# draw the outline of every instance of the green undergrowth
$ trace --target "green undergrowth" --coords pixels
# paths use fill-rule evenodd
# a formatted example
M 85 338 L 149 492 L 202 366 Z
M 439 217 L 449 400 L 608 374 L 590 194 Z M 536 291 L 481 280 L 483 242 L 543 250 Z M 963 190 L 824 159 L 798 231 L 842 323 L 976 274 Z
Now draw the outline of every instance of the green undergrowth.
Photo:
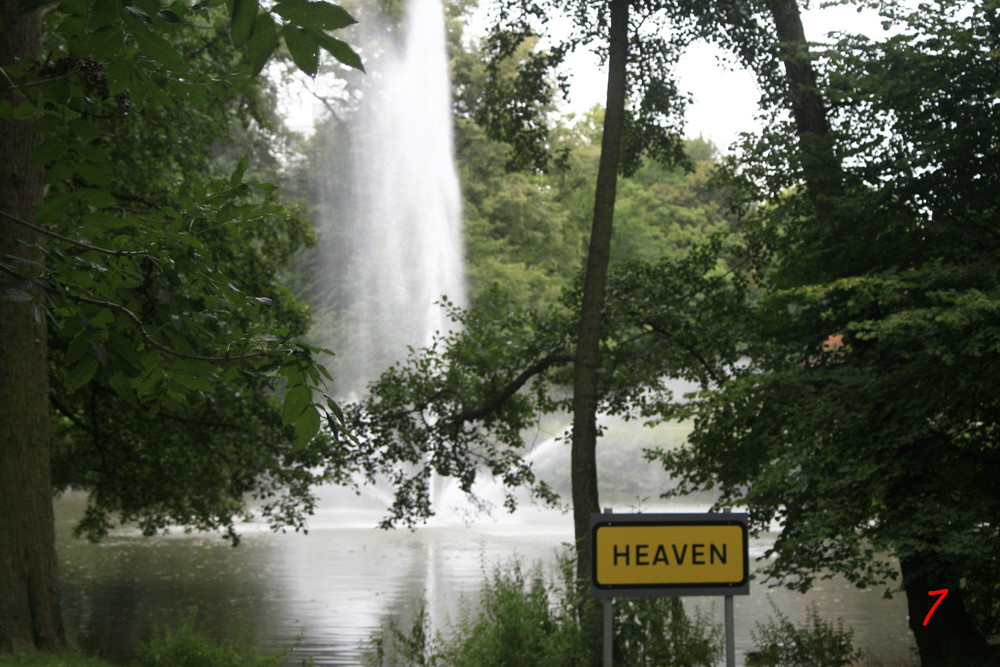
M 34 653 L 0 657 L 0 666 L 5 667 L 113 667 L 113 664 L 100 659 L 68 652 L 55 654 L 45 653 Z
M 478 606 L 463 603 L 457 620 L 451 621 L 447 633 L 435 632 L 424 609 L 419 609 L 407 628 L 392 620 L 367 645 L 366 664 L 379 667 L 400 666 L 437 667 L 495 667 L 519 665 L 557 667 L 587 664 L 587 635 L 579 620 L 587 605 L 596 604 L 572 586 L 576 564 L 568 557 L 563 557 L 557 577 L 546 577 L 539 566 L 527 569 L 517 560 L 505 568 L 497 568 L 485 583 Z M 616 600 L 615 611 L 615 665 L 627 666 L 688 667 L 715 666 L 722 655 L 722 630 L 700 613 L 689 618 L 678 598 Z
M 250 646 L 232 639 L 217 640 L 206 635 L 196 629 L 196 619 L 192 616 L 175 628 L 162 629 L 140 648 L 136 660 L 124 664 L 128 667 L 280 667 L 287 663 L 291 648 L 272 654 L 265 654 Z M 8 656 L 0 656 L 0 667 L 119 667 L 114 663 L 98 658 L 71 652 L 56 653 L 33 653 Z

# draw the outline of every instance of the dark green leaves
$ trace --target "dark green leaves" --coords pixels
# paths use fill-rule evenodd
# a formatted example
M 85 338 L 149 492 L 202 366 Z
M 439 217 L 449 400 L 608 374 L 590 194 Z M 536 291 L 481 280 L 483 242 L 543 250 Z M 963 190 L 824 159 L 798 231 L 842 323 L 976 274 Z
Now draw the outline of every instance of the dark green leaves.
M 337 30 L 355 24 L 356 20 L 343 8 L 323 1 L 317 2 L 311 2 L 300 0 L 285 0 L 276 4 L 272 10 L 291 23 L 302 26 L 310 26 L 324 30 Z
M 314 30 L 310 28 L 286 25 L 283 32 L 284 38 L 294 61 L 298 67 L 308 74 L 315 75 L 318 69 L 319 48 L 322 47 L 339 61 L 358 70 L 364 71 L 361 59 L 345 42 L 334 38 L 321 31 Z
M 256 20 L 259 7 L 258 0 L 233 0 L 233 5 L 230 30 L 233 42 L 236 46 L 240 47 L 247 43 L 250 38 Z
M 276 24 L 270 14 L 264 12 L 256 18 L 248 45 L 248 55 L 251 66 L 251 74 L 255 76 L 260 73 L 278 44 L 278 37 Z
M 315 76 L 318 70 L 318 61 L 319 43 L 314 33 L 304 28 L 286 25 L 283 32 L 284 39 L 295 63 L 302 71 L 311 76 Z
M 312 33 L 320 45 L 329 53 L 342 63 L 360 71 L 365 71 L 360 56 L 346 43 L 338 39 L 331 37 L 325 33 L 316 31 Z
M 29 302 L 33 300 L 30 291 L 34 285 L 30 280 L 18 279 L 14 280 L 0 280 L 0 300 L 15 302 Z
M 320 47 L 324 48 L 339 61 L 349 66 L 363 71 L 363 66 L 359 56 L 344 42 L 328 35 L 325 31 L 341 29 L 357 22 L 344 8 L 324 1 L 312 2 L 305 0 L 282 0 L 270 10 L 287 21 L 281 28 L 281 33 L 296 65 L 307 74 L 314 76 L 318 71 Z M 230 32 L 235 46 L 246 46 L 251 73 L 255 75 L 261 71 L 278 44 L 278 26 L 270 12 L 259 13 L 259 0 L 232 0 Z

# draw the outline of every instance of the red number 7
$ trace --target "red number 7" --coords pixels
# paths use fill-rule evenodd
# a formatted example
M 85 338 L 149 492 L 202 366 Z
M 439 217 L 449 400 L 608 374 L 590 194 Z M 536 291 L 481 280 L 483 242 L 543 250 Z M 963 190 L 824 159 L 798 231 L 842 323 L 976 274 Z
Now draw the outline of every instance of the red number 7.
M 934 596 L 935 595 L 941 595 L 934 603 L 930 609 L 923 622 L 923 626 L 926 626 L 937 607 L 946 596 L 948 592 L 948 589 L 941 589 L 943 590 L 929 591 L 928 595 Z

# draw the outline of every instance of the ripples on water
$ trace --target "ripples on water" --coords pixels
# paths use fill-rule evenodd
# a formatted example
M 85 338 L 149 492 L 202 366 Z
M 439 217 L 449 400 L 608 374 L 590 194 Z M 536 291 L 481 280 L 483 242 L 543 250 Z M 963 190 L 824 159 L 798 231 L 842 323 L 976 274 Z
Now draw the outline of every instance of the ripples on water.
M 311 523 L 310 534 L 272 534 L 265 529 L 246 527 L 240 547 L 234 549 L 217 536 L 174 534 L 145 539 L 136 531 L 119 531 L 97 546 L 70 538 L 71 526 L 82 511 L 84 499 L 73 493 L 57 501 L 58 537 L 64 611 L 68 634 L 75 644 L 113 658 L 127 659 L 160 626 L 175 626 L 195 613 L 199 629 L 213 637 L 233 637 L 271 652 L 294 645 L 289 665 L 310 657 L 316 665 L 357 665 L 361 661 L 362 645 L 392 617 L 407 627 L 414 610 L 423 602 L 440 630 L 459 613 L 462 598 L 474 604 L 481 584 L 494 567 L 518 558 L 524 563 L 541 562 L 553 570 L 557 553 L 572 539 L 572 518 L 559 512 L 525 509 L 513 518 L 484 519 L 470 526 L 446 521 L 411 532 L 402 530 L 387 532 L 372 528 L 382 514 L 367 510 L 321 510 Z M 750 631 L 755 621 L 771 615 L 768 594 L 793 621 L 803 620 L 810 604 L 816 601 L 824 618 L 842 617 L 846 625 L 855 629 L 856 642 L 888 665 L 903 665 L 912 653 L 903 597 L 885 600 L 879 591 L 860 591 L 834 579 L 804 595 L 752 585 L 752 595 L 735 598 L 738 661 L 751 646 Z M 687 597 L 686 604 L 709 610 L 721 622 L 721 599 Z M 751 556 L 763 553 L 766 542 L 753 542 Z

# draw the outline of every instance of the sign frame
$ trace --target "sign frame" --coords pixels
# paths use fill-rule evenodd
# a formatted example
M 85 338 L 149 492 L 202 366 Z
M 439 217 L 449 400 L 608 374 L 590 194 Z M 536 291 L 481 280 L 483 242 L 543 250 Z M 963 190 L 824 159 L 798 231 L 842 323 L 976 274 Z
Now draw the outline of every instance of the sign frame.
M 728 513 L 657 513 L 653 514 L 635 513 L 596 513 L 591 515 L 591 532 L 590 537 L 592 554 L 591 593 L 594 598 L 633 598 L 691 596 L 749 595 L 749 542 L 748 515 L 744 513 Z M 650 583 L 598 584 L 598 531 L 603 527 L 696 527 L 739 526 L 741 530 L 743 569 L 742 580 L 735 582 L 710 581 L 695 583 Z

